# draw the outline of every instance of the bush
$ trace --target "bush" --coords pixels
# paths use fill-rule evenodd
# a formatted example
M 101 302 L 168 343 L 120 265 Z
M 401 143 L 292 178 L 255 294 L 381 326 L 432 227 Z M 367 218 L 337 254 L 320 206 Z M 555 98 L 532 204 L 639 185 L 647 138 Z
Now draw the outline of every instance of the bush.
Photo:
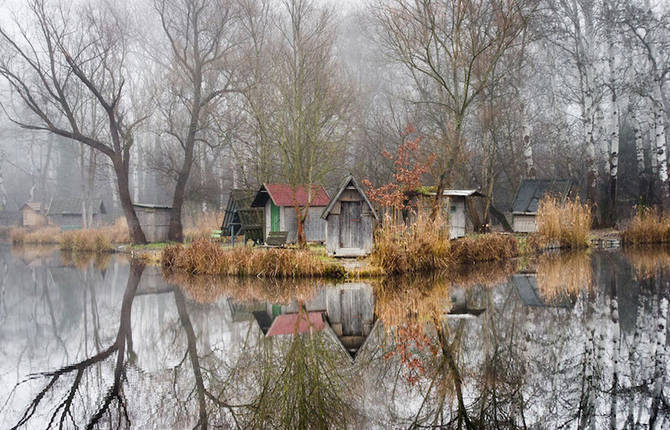
M 453 241 L 451 247 L 451 251 L 452 261 L 457 264 L 470 264 L 478 262 L 491 261 L 500 261 L 513 258 L 519 255 L 519 249 L 517 241 L 512 235 L 506 234 L 492 233 L 470 237 L 466 237 Z
M 304 249 L 262 249 L 246 247 L 241 247 L 225 250 L 218 244 L 209 240 L 198 239 L 188 246 L 176 245 L 169 246 L 164 249 L 161 256 L 161 262 L 164 268 L 177 271 L 182 271 L 190 274 L 205 275 L 256 276 L 274 278 L 292 278 L 318 276 L 329 277 L 341 277 L 344 270 L 326 262 Z
M 657 210 L 643 207 L 637 207 L 635 213 L 622 233 L 622 240 L 626 243 L 636 245 L 641 244 L 662 243 L 666 243 L 670 242 L 670 216 Z
M 539 203 L 537 216 L 538 234 L 542 245 L 558 244 L 562 247 L 573 248 L 582 248 L 590 246 L 591 211 L 587 204 L 582 204 L 579 199 L 566 201 L 565 203 L 561 203 L 556 199 L 552 197 L 545 197 Z

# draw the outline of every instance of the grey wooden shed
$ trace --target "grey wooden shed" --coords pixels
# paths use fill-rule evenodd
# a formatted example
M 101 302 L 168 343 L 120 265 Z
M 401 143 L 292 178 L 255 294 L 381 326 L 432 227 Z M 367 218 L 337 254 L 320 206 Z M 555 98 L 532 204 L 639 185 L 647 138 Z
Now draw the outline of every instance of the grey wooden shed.
M 548 195 L 558 198 L 560 202 L 564 202 L 573 191 L 573 184 L 570 180 L 562 179 L 524 179 L 519 186 L 512 208 L 513 222 L 513 228 L 514 232 L 527 233 L 537 232 L 537 226 L 536 219 L 539 203 L 542 198 Z
M 168 240 L 168 233 L 169 229 L 170 215 L 172 208 L 168 206 L 164 206 L 149 204 L 134 203 L 133 205 L 141 226 L 146 238 L 148 242 L 164 242 Z
M 321 217 L 326 220 L 326 250 L 329 255 L 339 257 L 354 257 L 367 255 L 372 252 L 374 244 L 374 229 L 379 219 L 377 214 L 364 191 L 353 176 L 349 175 L 344 181 L 331 201 L 324 211 Z

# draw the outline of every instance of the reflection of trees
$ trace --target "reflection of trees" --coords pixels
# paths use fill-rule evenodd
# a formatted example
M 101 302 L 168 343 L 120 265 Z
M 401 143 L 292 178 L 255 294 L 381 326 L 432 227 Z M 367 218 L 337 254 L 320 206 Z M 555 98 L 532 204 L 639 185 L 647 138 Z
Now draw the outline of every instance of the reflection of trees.
M 338 344 L 334 335 L 326 329 L 320 331 L 310 330 L 304 333 L 297 333 L 297 329 L 295 334 L 285 336 L 264 338 L 253 351 L 249 351 L 258 360 L 256 368 L 251 374 L 252 379 L 249 386 L 254 392 L 245 409 L 243 428 L 267 428 L 316 429 L 345 428 L 354 423 L 354 419 L 357 415 L 353 401 L 354 394 L 352 364 L 345 350 Z M 305 308 L 301 306 L 299 318 L 307 318 Z
M 33 375 L 33 378 L 47 378 L 48 381 L 42 390 L 36 395 L 19 420 L 13 428 L 17 428 L 26 424 L 34 417 L 47 394 L 56 390 L 59 382 L 68 377 L 74 377 L 64 399 L 55 407 L 49 421 L 49 427 L 57 422 L 59 428 L 67 427 L 68 419 L 72 426 L 77 426 L 72 409 L 74 401 L 85 373 L 91 368 L 105 361 L 111 357 L 115 358 L 113 382 L 106 392 L 100 406 L 88 421 L 87 428 L 92 428 L 108 413 L 113 402 L 117 403 L 117 416 L 119 420 L 129 422 L 127 408 L 120 389 L 127 362 L 133 355 L 131 324 L 131 310 L 137 287 L 144 269 L 144 264 L 132 264 L 121 307 L 120 320 L 116 337 L 113 343 L 105 349 L 78 362 L 53 371 Z M 113 420 L 111 413 L 109 420 Z

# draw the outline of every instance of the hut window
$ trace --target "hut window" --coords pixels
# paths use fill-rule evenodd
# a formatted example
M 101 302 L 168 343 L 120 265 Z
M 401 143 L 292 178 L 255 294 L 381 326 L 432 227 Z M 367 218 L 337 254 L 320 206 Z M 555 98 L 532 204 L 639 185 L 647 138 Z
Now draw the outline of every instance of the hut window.
M 452 204 L 450 208 L 451 213 L 455 213 L 457 209 L 455 204 L 454 206 L 453 204 Z

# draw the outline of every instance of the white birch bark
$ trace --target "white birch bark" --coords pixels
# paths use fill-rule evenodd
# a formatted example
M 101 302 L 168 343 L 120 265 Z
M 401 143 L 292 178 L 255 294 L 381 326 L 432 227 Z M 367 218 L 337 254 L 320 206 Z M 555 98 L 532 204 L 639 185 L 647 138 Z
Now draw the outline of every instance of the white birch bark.
M 668 316 L 668 298 L 662 297 L 659 302 L 658 313 L 656 328 L 656 347 L 654 371 L 654 382 L 652 392 L 652 407 L 650 419 L 650 429 L 660 429 L 660 422 L 657 415 L 660 405 L 666 378 L 666 358 L 667 354 L 666 331 L 666 327 Z
M 535 178 L 535 170 L 533 160 L 533 151 L 531 141 L 531 129 L 529 121 L 526 113 L 524 113 L 524 121 L 522 129 L 523 153 L 526 175 L 529 178 Z
M 655 140 L 655 155 L 658 174 L 659 185 L 661 189 L 663 204 L 668 205 L 670 198 L 670 183 L 668 179 L 667 151 L 666 144 L 665 121 L 665 112 L 661 97 L 657 97 L 654 103 L 655 107 L 654 110 Z M 656 91 L 660 93 L 660 88 Z
M 637 110 L 634 106 L 631 110 L 631 123 L 633 131 L 634 137 L 636 156 L 636 160 L 637 172 L 639 176 L 644 175 L 646 166 L 645 163 L 644 145 L 643 138 L 640 121 L 638 117 Z

